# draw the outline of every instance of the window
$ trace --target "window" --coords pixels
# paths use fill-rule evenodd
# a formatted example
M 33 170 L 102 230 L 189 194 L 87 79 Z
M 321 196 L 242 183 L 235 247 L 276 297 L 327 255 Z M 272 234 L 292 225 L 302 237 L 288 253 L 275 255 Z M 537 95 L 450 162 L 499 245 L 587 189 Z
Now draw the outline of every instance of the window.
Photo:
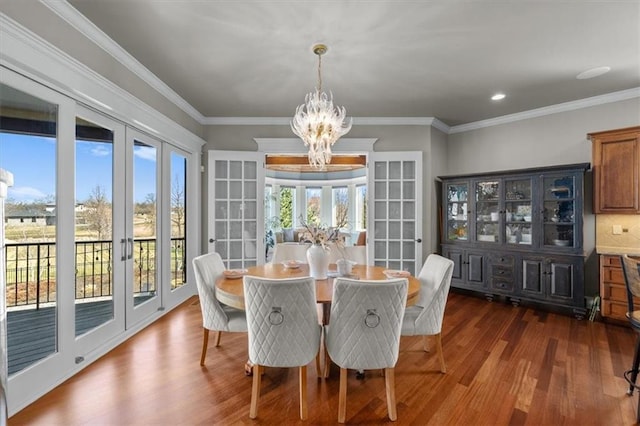
M 295 188 L 291 187 L 281 187 L 280 192 L 280 198 L 279 202 L 280 212 L 280 226 L 283 228 L 293 228 L 294 220 L 294 210 Z
M 349 195 L 347 187 L 332 187 L 332 226 L 345 228 L 348 222 L 349 216 Z
M 306 221 L 309 223 L 314 223 L 318 224 L 322 223 L 321 210 L 321 203 L 322 199 L 321 194 L 322 193 L 321 188 L 315 187 L 306 187 Z
M 367 226 L 367 185 L 356 185 L 355 210 L 355 230 L 366 230 Z

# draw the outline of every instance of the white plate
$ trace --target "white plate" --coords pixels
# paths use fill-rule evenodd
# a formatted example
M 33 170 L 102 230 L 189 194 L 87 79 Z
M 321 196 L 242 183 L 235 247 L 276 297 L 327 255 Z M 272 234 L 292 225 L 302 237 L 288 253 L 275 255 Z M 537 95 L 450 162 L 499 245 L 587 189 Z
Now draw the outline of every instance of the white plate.
M 283 261 L 282 264 L 286 269 L 298 269 L 302 263 L 303 262 L 301 262 L 294 260 L 286 260 L 288 261 Z
M 223 273 L 226 279 L 237 279 L 242 277 L 248 273 L 248 269 L 233 269 L 229 270 L 225 270 Z
M 410 273 L 408 271 L 400 270 L 384 270 L 383 273 L 387 278 L 403 278 L 410 277 Z

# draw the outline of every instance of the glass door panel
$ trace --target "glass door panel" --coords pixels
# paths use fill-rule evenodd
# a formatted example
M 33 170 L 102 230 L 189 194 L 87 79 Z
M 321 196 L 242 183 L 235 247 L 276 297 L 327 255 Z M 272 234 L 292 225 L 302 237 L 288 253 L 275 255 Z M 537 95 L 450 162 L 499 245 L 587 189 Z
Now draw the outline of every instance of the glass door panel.
M 499 240 L 500 222 L 500 181 L 497 180 L 493 181 L 481 181 L 475 182 L 475 200 L 476 240 L 483 242 L 496 242 Z
M 532 183 L 531 179 L 505 179 L 505 188 L 505 241 L 509 244 L 531 244 L 533 235 L 532 224 Z
M 447 185 L 446 189 L 447 203 L 445 207 L 446 211 L 446 239 L 450 241 L 463 240 L 467 240 L 469 233 L 468 210 L 469 212 L 468 197 L 468 183 L 453 183 Z
M 545 246 L 568 247 L 575 247 L 575 218 L 574 214 L 575 194 L 575 176 L 556 176 L 554 177 L 545 177 L 543 181 L 544 192 L 543 243 Z
M 159 149 L 155 146 L 138 139 L 133 139 L 133 202 L 134 206 L 133 219 L 133 239 L 134 253 L 133 290 L 132 294 L 134 307 L 146 303 L 159 296 L 158 291 L 158 249 L 157 238 L 159 234 L 157 230 L 158 193 L 157 189 L 158 181 L 158 159 Z
M 113 289 L 114 285 L 113 228 L 113 180 L 114 158 L 114 133 L 112 129 L 106 128 L 77 116 L 76 125 L 75 159 L 76 193 L 77 205 L 75 219 L 76 262 L 75 301 L 75 335 L 80 336 L 99 326 L 114 319 Z
M 5 207 L 5 222 L 0 225 L 5 227 L 5 252 L 6 304 L 8 375 L 13 375 L 60 351 L 56 324 L 58 320 L 58 271 L 56 211 L 58 197 L 56 187 L 58 139 L 58 109 L 57 105 L 2 84 L 0 84 L 0 168 L 12 172 L 15 185 L 9 187 Z
M 172 291 L 183 286 L 187 282 L 186 277 L 187 272 L 186 261 L 187 257 L 186 252 L 186 235 L 187 225 L 186 221 L 187 213 L 186 209 L 187 179 L 187 158 L 179 153 L 171 152 L 170 159 L 171 193 L 170 200 L 171 236 L 170 259 L 171 281 L 171 287 Z
M 160 242 L 162 215 L 160 209 L 162 202 L 160 174 L 162 143 L 132 128 L 127 128 L 126 158 L 128 183 L 126 190 L 126 207 L 122 214 L 126 217 L 125 233 L 131 252 L 127 254 L 125 286 L 126 292 L 126 327 L 129 328 L 156 312 L 161 303 L 161 278 L 160 268 L 163 246 Z
M 124 126 L 106 117 L 79 106 L 76 119 L 75 158 L 75 195 L 76 199 L 75 218 L 75 333 L 77 345 L 76 353 L 81 357 L 108 339 L 124 331 L 125 264 L 132 258 L 133 241 L 125 235 L 125 183 L 126 169 Z

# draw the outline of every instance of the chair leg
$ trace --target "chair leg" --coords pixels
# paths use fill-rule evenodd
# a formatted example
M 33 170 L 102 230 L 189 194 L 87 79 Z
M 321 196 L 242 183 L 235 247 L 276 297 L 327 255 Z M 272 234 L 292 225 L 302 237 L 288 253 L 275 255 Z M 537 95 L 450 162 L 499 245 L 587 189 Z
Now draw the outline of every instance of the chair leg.
M 261 381 L 261 370 L 263 367 L 257 364 L 253 366 L 253 372 L 252 391 L 251 395 L 250 416 L 251 419 L 255 419 L 257 417 L 258 407 L 258 400 L 260 391 Z
M 435 335 L 436 343 L 436 348 L 438 355 L 440 363 L 441 369 L 441 373 L 446 373 L 446 367 L 444 359 L 443 351 L 442 346 L 441 333 L 439 333 Z
M 323 374 L 324 372 L 322 368 L 320 357 L 320 352 L 317 353 L 315 360 L 316 373 L 318 378 L 323 377 Z
M 302 420 L 306 420 L 308 416 L 307 397 L 307 369 L 306 365 L 299 367 L 299 389 L 300 403 L 299 401 L 300 407 L 300 417 Z
M 638 335 L 634 355 L 632 369 L 630 377 L 631 381 L 629 389 L 627 393 L 628 395 L 632 395 L 634 390 L 634 385 L 636 381 L 638 374 L 638 369 L 640 365 L 640 332 Z
M 345 423 L 346 413 L 346 403 L 347 381 L 347 369 L 344 368 L 340 368 L 339 398 L 338 417 L 338 423 Z
M 218 347 L 220 346 L 221 335 L 222 333 L 221 331 L 217 331 L 216 333 L 215 346 Z
M 331 359 L 330 361 L 330 358 L 325 344 L 324 351 L 324 357 L 323 374 L 324 378 L 328 378 L 329 376 Z
M 423 348 L 425 352 L 429 352 L 430 351 L 429 344 L 429 337 L 428 335 L 424 335 L 423 338 Z
M 200 365 L 204 367 L 204 363 L 206 355 L 208 343 L 209 331 L 208 329 L 203 327 L 204 334 L 203 335 L 203 345 L 202 349 Z
M 395 390 L 395 381 L 394 368 L 385 368 L 385 382 L 387 403 L 388 409 L 389 419 L 392 421 L 396 421 L 397 417 L 396 405 Z

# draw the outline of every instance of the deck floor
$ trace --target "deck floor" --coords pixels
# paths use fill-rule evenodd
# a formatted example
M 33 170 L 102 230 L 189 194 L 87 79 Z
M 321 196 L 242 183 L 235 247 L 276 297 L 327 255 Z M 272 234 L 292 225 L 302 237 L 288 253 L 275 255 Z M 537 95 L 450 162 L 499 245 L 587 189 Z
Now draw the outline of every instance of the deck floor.
M 15 373 L 55 352 L 56 350 L 55 322 L 56 307 L 45 307 L 37 310 L 33 309 L 7 312 L 7 336 L 8 370 L 9 375 Z M 83 334 L 113 317 L 113 307 L 110 300 L 103 300 L 94 302 L 80 303 L 75 305 L 76 313 L 76 335 Z

